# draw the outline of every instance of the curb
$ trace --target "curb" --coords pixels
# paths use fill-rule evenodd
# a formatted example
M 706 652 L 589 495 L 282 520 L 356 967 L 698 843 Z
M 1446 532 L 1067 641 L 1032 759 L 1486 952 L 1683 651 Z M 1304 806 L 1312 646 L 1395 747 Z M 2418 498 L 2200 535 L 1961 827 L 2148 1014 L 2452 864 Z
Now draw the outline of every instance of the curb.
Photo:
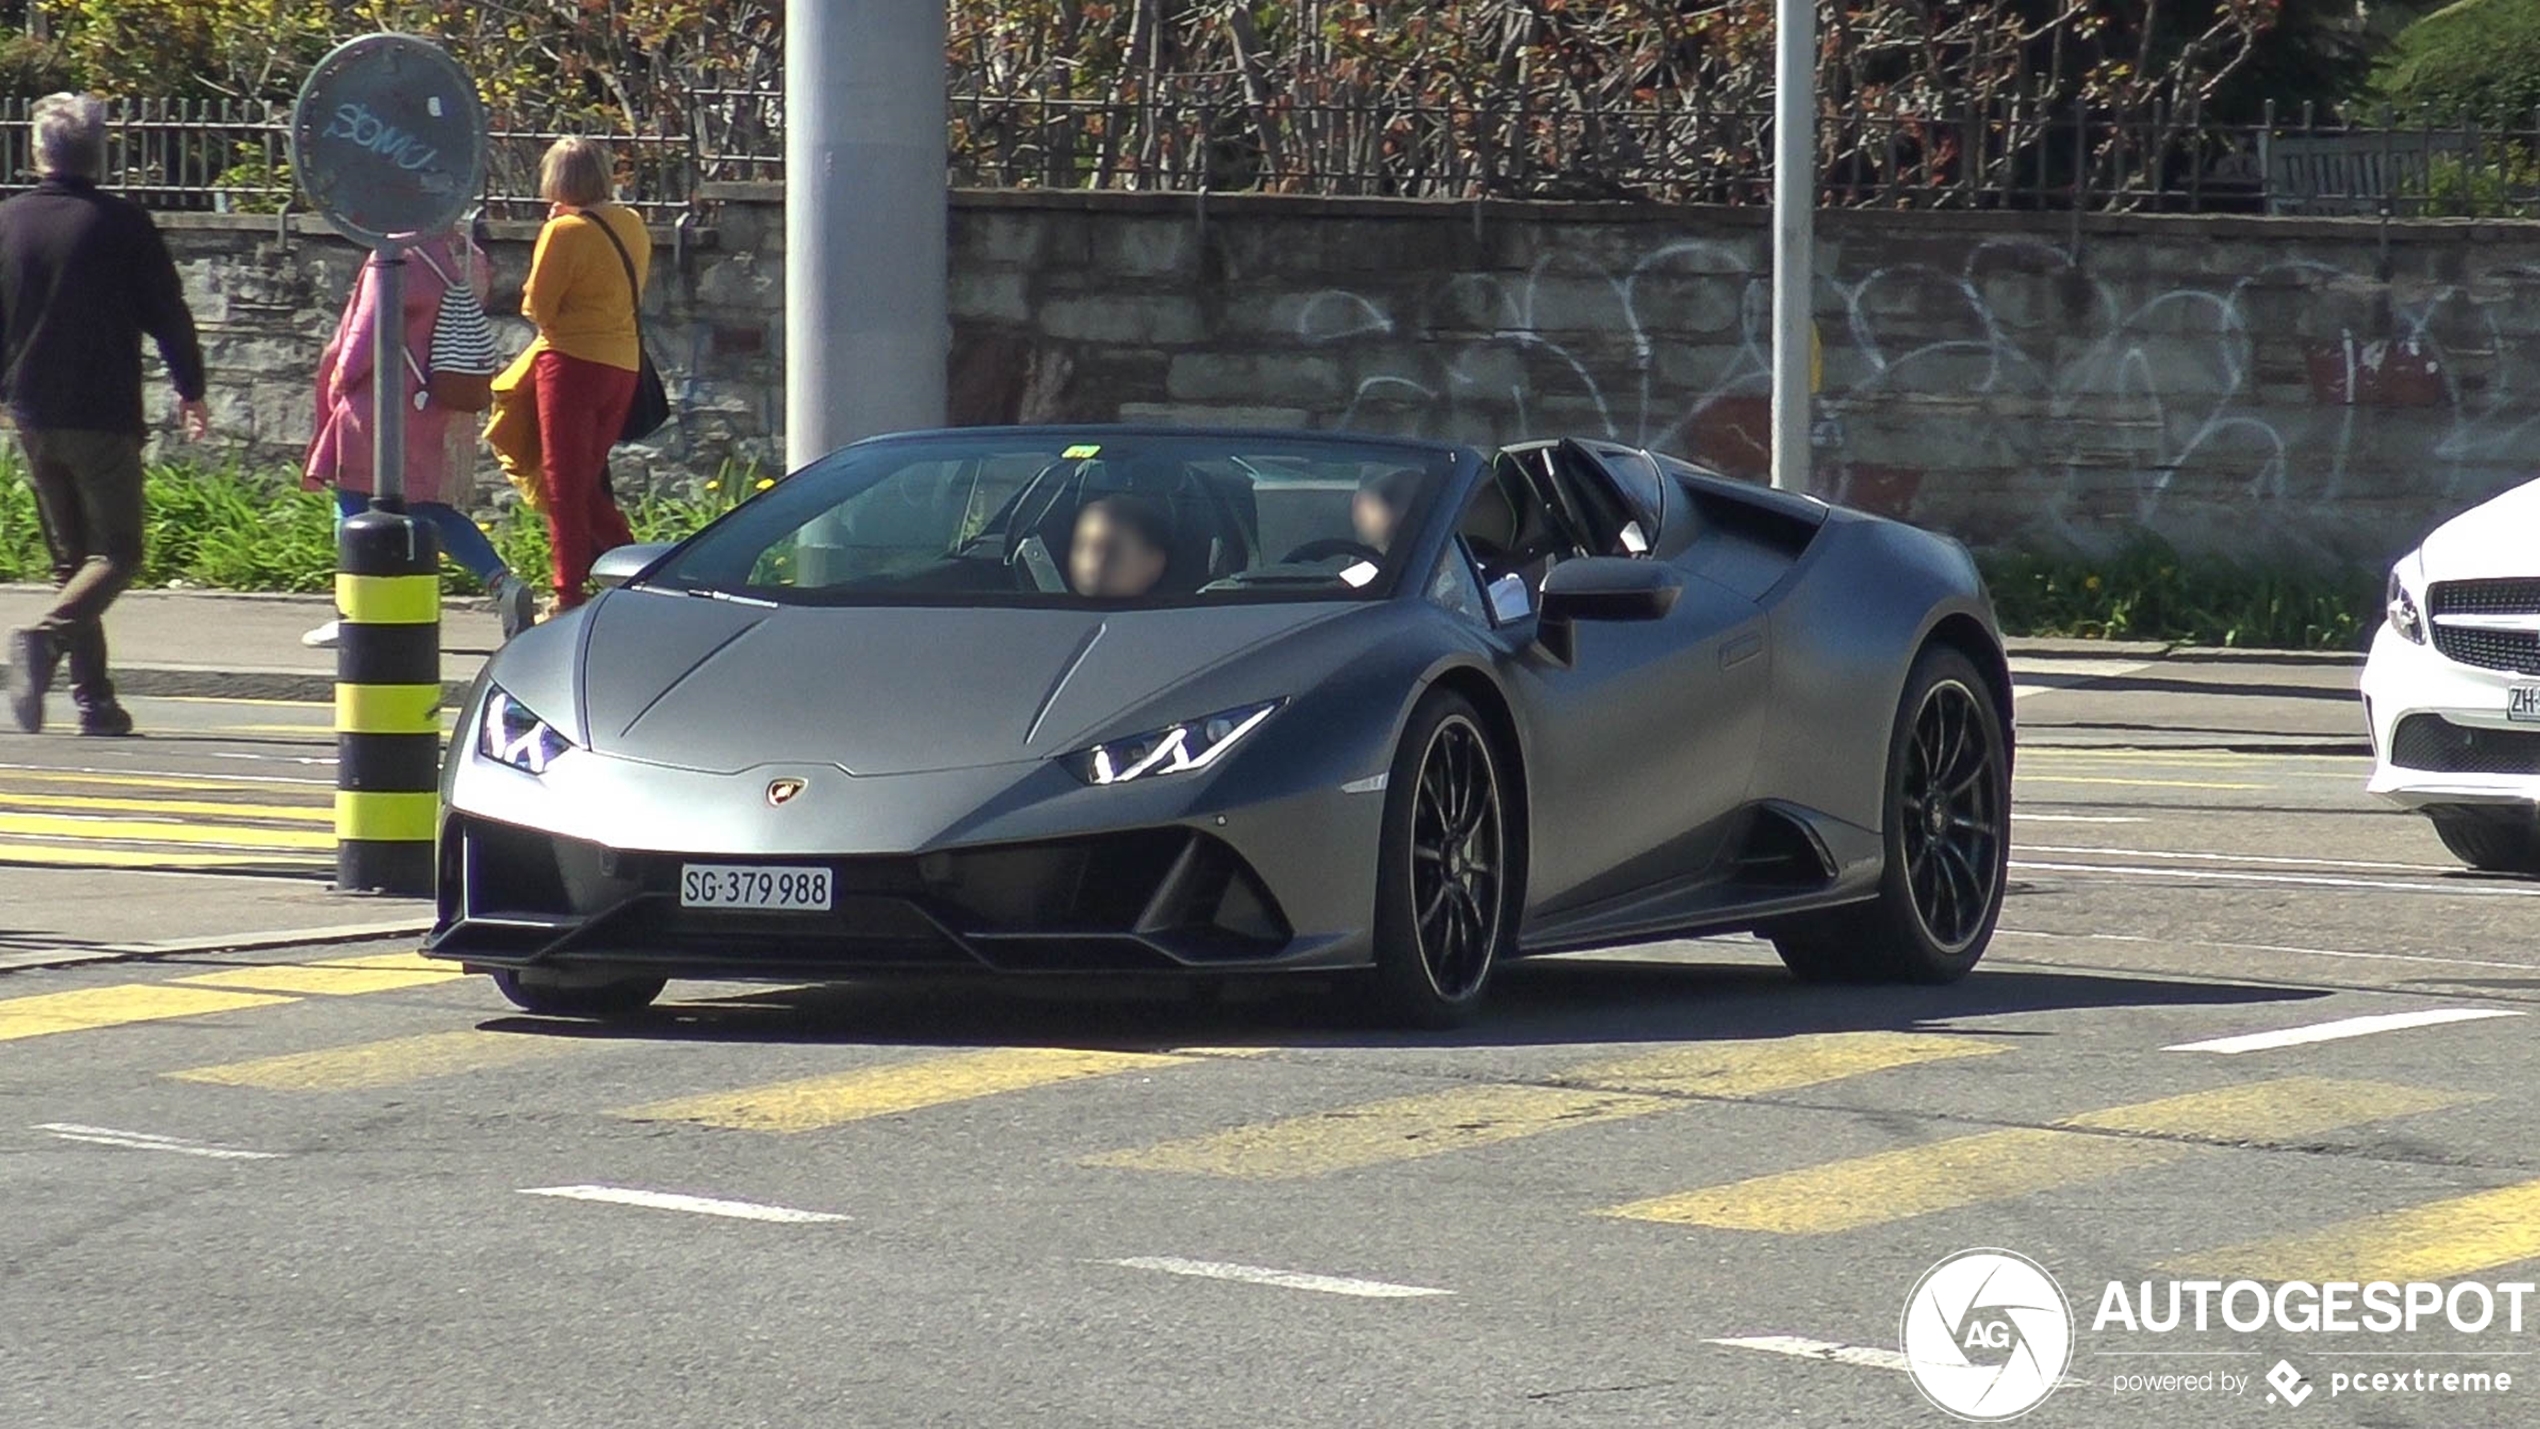
M 0 956 L 0 973 L 83 965 L 304 946 L 334 946 L 417 936 L 429 931 L 433 920 L 425 916 L 377 923 L 338 925 L 160 941 L 48 950 L 32 953 Z
M 2224 753 L 2238 755 L 2328 756 L 2369 758 L 2373 751 L 2368 739 L 2318 739 L 2280 738 L 2224 739 L 2179 743 L 2057 741 L 2024 734 L 2018 741 L 2019 751 L 2124 751 L 2132 753 Z

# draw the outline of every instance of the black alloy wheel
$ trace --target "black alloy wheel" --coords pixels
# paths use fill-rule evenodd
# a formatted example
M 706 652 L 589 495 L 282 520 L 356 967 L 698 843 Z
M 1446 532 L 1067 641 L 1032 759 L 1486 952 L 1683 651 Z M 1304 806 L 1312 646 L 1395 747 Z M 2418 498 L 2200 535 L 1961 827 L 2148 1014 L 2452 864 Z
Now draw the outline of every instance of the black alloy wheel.
M 1391 1019 L 1431 1028 L 1459 1025 L 1477 1013 L 1492 973 L 1513 940 L 1521 832 L 1512 826 L 1501 755 L 1473 704 L 1454 692 L 1436 691 L 1415 709 L 1389 773 L 1377 892 L 1376 969 L 1381 1001 Z
M 1501 880 L 1505 864 L 1497 774 L 1483 734 L 1472 721 L 1458 714 L 1441 723 L 1431 737 L 1415 793 L 1411 854 L 1416 933 L 1424 966 L 1440 996 L 1455 1000 L 1471 994 L 1487 976 L 1502 914 Z
M 1985 715 L 1984 696 L 1954 678 L 1931 684 L 1916 717 L 1899 792 L 1903 842 L 1915 910 L 1933 944 L 1952 954 L 1962 951 L 1989 926 L 2002 876 L 2003 794 L 1995 777 L 1995 739 Z
M 1993 682 L 1964 651 L 1938 644 L 1922 651 L 1909 673 L 1890 736 L 1883 835 L 1884 867 L 1873 897 L 1781 921 L 1767 931 L 1792 973 L 1808 981 L 1949 983 L 1965 975 L 1980 960 L 1999 916 L 2006 890 L 2011 798 L 2010 742 Z

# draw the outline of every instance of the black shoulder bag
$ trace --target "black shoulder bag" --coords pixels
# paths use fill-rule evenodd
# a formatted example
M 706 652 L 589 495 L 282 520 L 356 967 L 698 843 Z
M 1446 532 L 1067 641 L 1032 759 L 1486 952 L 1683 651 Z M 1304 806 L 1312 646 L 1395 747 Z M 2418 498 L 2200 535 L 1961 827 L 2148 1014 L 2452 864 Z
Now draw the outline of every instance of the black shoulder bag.
M 580 215 L 597 226 L 620 257 L 632 299 L 639 352 L 636 386 L 619 442 L 636 442 L 644 440 L 669 422 L 672 415 L 665 388 L 652 357 L 644 343 L 641 310 L 642 290 L 629 252 L 611 226 L 595 214 L 585 212 Z

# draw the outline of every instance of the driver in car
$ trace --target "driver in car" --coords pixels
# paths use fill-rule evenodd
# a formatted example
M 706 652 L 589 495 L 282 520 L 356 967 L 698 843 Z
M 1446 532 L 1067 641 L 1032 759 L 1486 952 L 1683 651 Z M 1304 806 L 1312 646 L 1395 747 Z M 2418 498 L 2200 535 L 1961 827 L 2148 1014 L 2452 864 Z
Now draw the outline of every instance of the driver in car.
M 1167 514 L 1153 503 L 1133 496 L 1107 495 L 1084 504 L 1075 519 L 1068 561 L 1069 579 L 1078 594 L 1095 599 L 1137 599 L 1152 593 L 1165 571 L 1171 542 L 1171 522 Z
M 1351 501 L 1351 520 L 1358 541 L 1380 555 L 1388 553 L 1403 516 L 1419 488 L 1423 474 L 1416 469 L 1400 468 L 1367 475 L 1361 482 Z

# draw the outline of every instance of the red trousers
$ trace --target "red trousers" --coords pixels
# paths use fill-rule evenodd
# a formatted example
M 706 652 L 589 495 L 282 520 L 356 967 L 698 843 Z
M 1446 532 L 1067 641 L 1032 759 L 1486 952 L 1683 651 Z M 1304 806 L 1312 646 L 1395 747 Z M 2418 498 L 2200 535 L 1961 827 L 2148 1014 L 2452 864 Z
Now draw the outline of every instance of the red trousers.
M 592 565 L 599 555 L 633 540 L 627 521 L 605 487 L 606 461 L 624 426 L 638 377 L 635 372 L 550 351 L 541 352 L 534 365 L 544 484 L 553 558 L 553 579 L 560 609 L 582 604 Z

